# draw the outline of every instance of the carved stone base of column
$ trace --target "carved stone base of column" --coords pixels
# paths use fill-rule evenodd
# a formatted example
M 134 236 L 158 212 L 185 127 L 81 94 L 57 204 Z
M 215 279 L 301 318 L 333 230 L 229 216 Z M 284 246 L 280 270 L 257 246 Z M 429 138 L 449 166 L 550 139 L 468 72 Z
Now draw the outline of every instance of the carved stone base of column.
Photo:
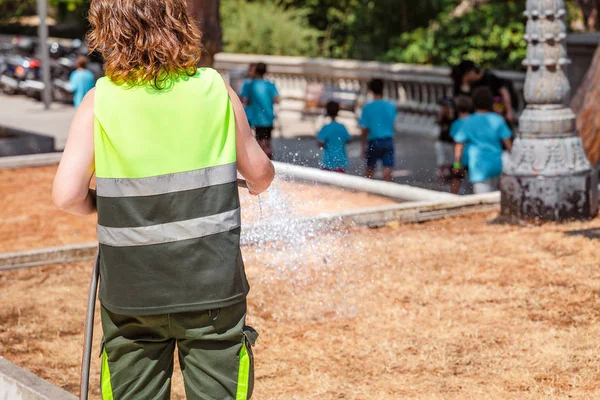
M 524 220 L 558 221 L 585 220 L 594 218 L 598 212 L 598 175 L 594 168 L 590 170 L 571 175 L 557 176 L 516 176 L 502 175 L 501 180 L 501 219 L 507 222 L 516 222 Z

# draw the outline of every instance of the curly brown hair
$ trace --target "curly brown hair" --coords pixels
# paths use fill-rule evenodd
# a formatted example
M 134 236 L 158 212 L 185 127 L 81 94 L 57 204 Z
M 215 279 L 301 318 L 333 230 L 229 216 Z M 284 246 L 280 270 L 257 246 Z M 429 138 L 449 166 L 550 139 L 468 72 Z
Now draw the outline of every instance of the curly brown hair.
M 105 73 L 116 84 L 134 86 L 149 84 L 159 90 L 164 89 L 170 80 L 184 74 L 192 77 L 197 71 L 202 49 L 201 40 L 203 36 L 188 13 L 185 0 L 91 0 L 89 18 L 91 29 L 87 37 L 91 51 L 99 51 L 105 59 Z

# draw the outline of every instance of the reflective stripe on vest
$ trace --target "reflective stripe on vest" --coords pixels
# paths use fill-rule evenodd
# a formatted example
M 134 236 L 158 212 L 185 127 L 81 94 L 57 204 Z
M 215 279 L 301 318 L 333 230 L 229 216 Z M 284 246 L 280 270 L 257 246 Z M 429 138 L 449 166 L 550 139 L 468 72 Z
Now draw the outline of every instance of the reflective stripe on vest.
M 237 207 L 233 210 L 211 215 L 174 222 L 160 223 L 148 226 L 132 227 L 110 227 L 99 224 L 97 231 L 99 243 L 119 247 L 149 245 L 196 238 L 224 232 L 240 227 L 241 222 L 240 211 Z M 237 178 L 237 170 L 235 162 L 229 164 L 190 171 L 145 178 L 97 178 L 97 195 L 104 199 L 100 202 L 119 202 L 118 198 L 156 196 L 204 188 L 236 182 Z M 156 205 L 160 200 L 155 197 L 152 202 Z
M 100 243 L 116 247 L 139 246 L 158 244 L 193 239 L 215 234 L 226 232 L 240 227 L 240 211 L 238 207 L 237 209 L 219 214 L 182 221 L 154 225 L 143 227 L 111 228 L 98 225 L 97 234 Z
M 145 178 L 97 178 L 96 182 L 98 194 L 104 197 L 123 197 L 150 196 L 195 189 L 237 181 L 237 170 L 235 162 L 228 164 L 179 173 L 175 173 Z
M 240 222 L 240 205 L 236 180 L 235 119 L 226 86 L 217 71 L 201 68 L 195 76 L 178 78 L 162 92 L 145 87 L 126 88 L 115 85 L 106 78 L 98 81 L 95 98 L 95 147 L 98 223 L 97 232 L 101 250 L 101 301 L 112 312 L 130 315 L 177 312 L 216 308 L 242 300 L 248 290 L 239 248 Z

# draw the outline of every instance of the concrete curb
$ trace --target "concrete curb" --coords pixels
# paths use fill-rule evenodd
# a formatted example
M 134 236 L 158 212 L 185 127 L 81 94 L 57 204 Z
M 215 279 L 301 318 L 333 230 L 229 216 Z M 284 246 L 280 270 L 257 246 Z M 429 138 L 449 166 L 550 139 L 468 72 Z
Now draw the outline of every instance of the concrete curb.
M 459 196 L 447 193 L 414 187 L 412 186 L 393 183 L 369 179 L 361 177 L 320 170 L 315 168 L 304 167 L 278 162 L 273 162 L 277 174 L 297 180 L 303 180 L 312 183 L 316 183 L 325 184 L 346 189 L 369 193 L 405 201 L 437 201 L 458 199 Z
M 8 361 L 0 356 L 0 400 L 77 400 L 77 397 L 44 380 L 32 373 Z
M 27 155 L 4 157 L 0 157 L 0 169 L 6 169 L 28 167 L 42 166 L 58 164 L 62 156 L 62 152 L 56 152 L 54 153 L 44 153 L 31 155 Z
M 242 245 L 254 245 L 265 241 L 263 234 L 267 232 L 273 232 L 280 225 L 284 233 L 290 229 L 299 230 L 309 226 L 313 231 L 323 231 L 333 225 L 342 226 L 354 226 L 358 225 L 374 227 L 383 226 L 388 223 L 396 221 L 401 223 L 422 222 L 475 212 L 497 209 L 499 204 L 500 194 L 496 192 L 491 194 L 457 197 L 450 200 L 413 202 L 387 206 L 348 211 L 311 217 L 303 217 L 290 219 L 276 223 L 254 223 L 243 227 Z M 4 271 L 39 266 L 93 260 L 96 253 L 97 243 L 78 244 L 10 253 L 0 254 L 0 271 Z
M 54 151 L 55 147 L 54 143 L 55 141 L 54 137 L 34 132 L 4 126 L 0 126 L 0 132 L 8 133 L 8 137 L 4 137 L 0 136 L 0 157 L 9 157 L 19 155 L 27 155 L 44 153 Z
M 500 201 L 500 193 L 490 193 L 490 194 L 459 197 L 457 199 L 437 201 L 424 201 L 405 203 L 397 205 L 385 206 L 344 212 L 328 217 L 334 219 L 340 219 L 344 225 L 364 225 L 372 227 L 382 226 L 391 222 L 400 222 L 407 223 L 422 222 L 454 216 L 462 215 L 468 213 L 496 209 Z M 329 216 L 322 216 L 323 220 Z
M 292 225 L 296 229 L 300 229 L 304 226 L 310 226 L 317 229 L 329 227 L 333 225 L 358 226 L 380 227 L 392 222 L 407 223 L 425 222 L 448 217 L 463 215 L 468 213 L 498 209 L 501 195 L 497 192 L 483 195 L 464 196 L 452 201 L 427 201 L 411 202 L 393 205 L 361 209 L 321 215 L 312 217 L 302 217 L 276 223 L 255 223 L 243 228 L 242 244 L 249 245 L 254 244 L 244 240 L 244 236 L 253 237 L 253 232 L 263 232 L 268 229 L 272 230 L 278 226 L 286 227 Z
M 98 243 L 86 243 L 38 249 L 19 252 L 5 253 L 0 254 L 0 271 L 47 265 L 81 261 L 93 260 L 96 254 Z

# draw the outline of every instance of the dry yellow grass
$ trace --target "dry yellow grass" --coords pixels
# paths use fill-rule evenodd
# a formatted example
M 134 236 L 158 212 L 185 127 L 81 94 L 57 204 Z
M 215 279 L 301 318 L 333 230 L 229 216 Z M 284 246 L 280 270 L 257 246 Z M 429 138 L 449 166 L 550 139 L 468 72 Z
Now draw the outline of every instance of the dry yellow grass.
M 0 170 L 0 252 L 11 252 L 76 243 L 92 242 L 96 240 L 96 216 L 82 218 L 62 212 L 53 205 L 51 198 L 52 182 L 57 166 Z M 263 210 L 264 216 L 274 212 L 286 217 L 299 216 L 307 216 L 336 211 L 395 204 L 393 200 L 364 193 L 355 193 L 335 188 L 302 184 L 277 180 L 270 191 L 262 195 Z M 243 223 L 252 222 L 261 217 L 257 198 L 249 195 L 246 190 L 240 190 Z M 282 208 L 280 204 L 289 204 L 288 208 Z
M 600 221 L 536 227 L 497 226 L 486 223 L 495 215 L 486 213 L 416 225 L 395 225 L 376 230 L 361 228 L 333 232 L 312 238 L 298 245 L 277 243 L 265 249 L 254 247 L 244 249 L 252 291 L 249 298 L 249 323 L 262 333 L 256 348 L 257 372 L 255 400 L 284 399 L 600 399 L 600 324 L 600 277 L 598 241 L 565 232 L 586 229 L 600 231 Z M 0 278 L 0 352 L 3 356 L 76 393 L 90 264 L 75 264 L 1 273 Z M 173 398 L 182 399 L 181 382 L 177 376 Z M 92 398 L 98 398 L 96 373 Z M 98 372 L 98 359 L 93 368 Z

